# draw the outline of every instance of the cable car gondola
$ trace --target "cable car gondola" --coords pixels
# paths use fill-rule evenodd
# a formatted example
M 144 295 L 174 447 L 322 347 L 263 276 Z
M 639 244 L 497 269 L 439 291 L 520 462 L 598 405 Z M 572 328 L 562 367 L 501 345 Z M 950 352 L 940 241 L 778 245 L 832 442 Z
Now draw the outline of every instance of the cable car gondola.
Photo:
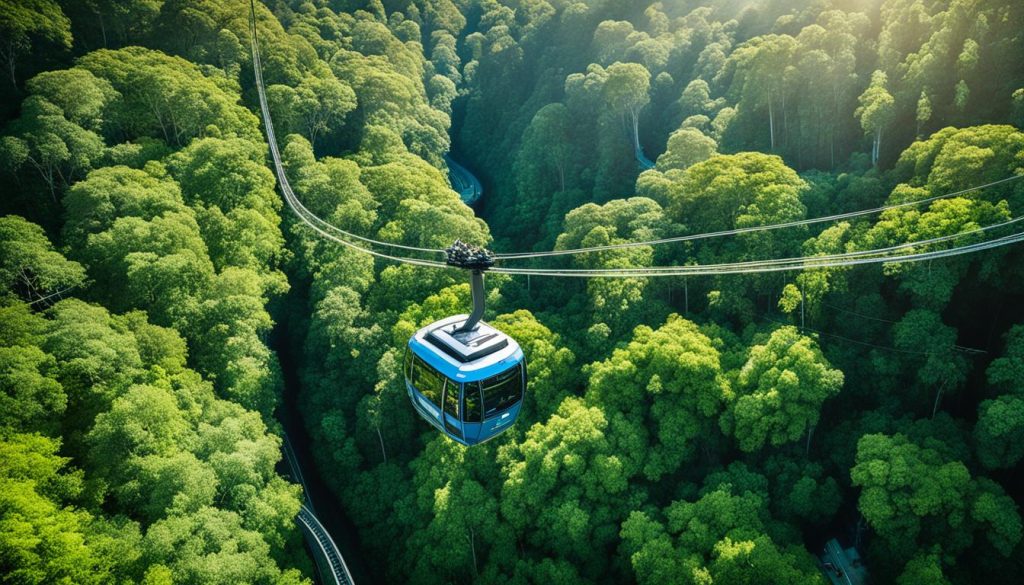
M 449 264 L 472 268 L 471 286 L 474 307 L 472 314 L 452 316 L 433 323 L 417 331 L 409 340 L 404 358 L 404 371 L 407 390 L 414 408 L 423 418 L 457 442 L 469 446 L 485 442 L 510 428 L 518 416 L 522 403 L 526 381 L 526 365 L 523 352 L 517 342 L 481 320 L 484 312 L 483 271 L 488 265 L 454 261 L 449 251 Z

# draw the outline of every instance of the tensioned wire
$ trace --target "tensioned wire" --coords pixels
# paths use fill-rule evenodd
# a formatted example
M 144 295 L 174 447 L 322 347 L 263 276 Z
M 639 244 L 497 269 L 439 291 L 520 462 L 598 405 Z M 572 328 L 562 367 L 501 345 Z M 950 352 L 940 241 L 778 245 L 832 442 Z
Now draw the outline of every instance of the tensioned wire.
M 287 178 L 277 143 L 272 120 L 270 114 L 262 72 L 262 65 L 259 52 L 256 25 L 255 0 L 251 0 L 250 27 L 254 74 L 259 96 L 261 111 L 275 169 L 281 189 L 289 206 L 303 221 L 322 236 L 352 248 L 386 259 L 424 266 L 447 266 L 444 262 L 397 256 L 376 251 L 345 239 L 349 238 L 374 246 L 387 247 L 415 252 L 423 252 L 435 254 L 444 254 L 445 250 L 434 248 L 425 248 L 375 240 L 343 230 L 323 220 L 306 208 L 295 194 Z
M 490 270 L 497 273 L 537 276 L 625 278 L 745 274 L 830 268 L 882 263 L 917 262 L 966 254 L 1006 246 L 1024 240 L 1024 231 L 988 241 L 935 251 L 873 257 L 849 257 L 854 255 L 877 254 L 873 249 L 842 256 L 836 254 L 831 260 L 820 257 L 804 257 L 788 259 L 783 262 L 769 261 L 751 264 L 745 263 L 626 269 L 588 269 L 570 270 L 495 268 Z M 921 246 L 920 241 L 906 246 Z M 964 232 L 953 237 L 958 237 L 969 233 Z
M 969 230 L 922 240 L 907 242 L 887 247 L 825 255 L 793 257 L 787 258 L 700 265 L 699 264 L 655 267 L 574 269 L 512 268 L 493 269 L 504 272 L 520 274 L 557 271 L 568 273 L 634 273 L 671 272 L 674 276 L 678 271 L 690 269 L 702 273 L 723 268 L 756 268 L 762 266 L 773 266 L 795 264 L 801 264 L 811 260 L 819 262 L 826 261 L 840 263 L 846 259 L 889 254 L 902 249 L 917 248 L 973 235 L 1015 224 L 1024 220 L 1024 216 L 998 223 L 979 227 Z M 886 259 L 904 257 L 888 255 Z
M 959 255 L 1008 245 L 1024 239 L 1024 234 L 1016 234 L 989 241 L 936 251 L 894 256 L 869 257 L 899 249 L 917 247 L 1009 225 L 1024 217 L 974 230 L 891 247 L 825 256 L 792 258 L 711 265 L 652 267 L 629 269 L 551 269 L 495 267 L 490 270 L 497 273 L 544 276 L 591 277 L 687 276 L 709 274 L 739 274 L 847 266 L 885 262 L 911 262 Z M 308 210 L 294 193 L 287 178 L 276 140 L 266 94 L 258 45 L 254 0 L 251 0 L 250 26 L 254 72 L 265 127 L 277 177 L 289 206 L 303 222 L 323 237 L 351 248 L 380 258 L 419 266 L 443 268 L 448 267 L 447 263 L 385 253 L 362 246 L 346 239 L 351 238 L 368 244 L 412 251 L 444 254 L 445 250 L 410 246 L 376 240 L 348 232 L 330 224 Z M 956 192 L 879 208 L 805 220 L 640 242 L 631 242 L 594 247 L 515 255 L 496 255 L 497 260 L 583 253 L 711 238 L 751 232 L 771 230 L 849 218 L 914 205 L 945 198 L 1019 179 L 1024 175 L 1015 176 Z
M 857 317 L 878 322 L 892 324 L 897 324 L 898 321 L 873 316 L 854 311 L 832 304 L 818 300 L 817 303 L 824 307 L 828 308 Z M 983 354 L 988 351 L 957 345 L 951 346 L 954 350 L 969 354 Z M 850 340 L 856 343 L 861 343 L 856 340 Z
M 805 326 L 800 326 L 800 332 L 808 331 L 818 335 L 828 337 L 855 344 L 897 353 L 915 355 L 922 355 L 929 356 L 934 353 L 912 350 L 908 350 L 895 347 L 882 345 L 851 338 L 815 329 Z M 765 316 L 761 318 L 768 322 L 786 326 L 793 324 Z M 957 345 L 950 348 L 956 351 L 961 351 Z
M 555 256 L 572 255 L 593 252 L 691 241 L 756 232 L 796 227 L 840 220 L 880 213 L 891 210 L 915 206 L 943 199 L 953 198 L 964 194 L 1024 178 L 1024 175 L 1014 175 L 999 180 L 953 192 L 886 206 L 782 223 L 746 227 L 720 231 L 662 238 L 644 241 L 637 241 L 598 246 L 536 252 L 495 254 L 497 260 L 516 260 Z

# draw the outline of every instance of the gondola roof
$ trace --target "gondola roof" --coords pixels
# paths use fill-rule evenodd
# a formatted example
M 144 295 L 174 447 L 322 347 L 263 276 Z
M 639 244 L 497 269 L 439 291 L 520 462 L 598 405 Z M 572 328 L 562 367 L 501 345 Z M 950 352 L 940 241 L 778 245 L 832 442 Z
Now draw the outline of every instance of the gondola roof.
M 484 322 L 479 322 L 474 332 L 457 333 L 453 331 L 469 317 L 463 314 L 449 317 L 431 324 L 418 330 L 410 340 L 410 347 L 418 354 L 426 354 L 435 357 L 431 365 L 446 370 L 459 370 L 459 381 L 472 381 L 476 379 L 473 373 L 493 372 L 492 366 L 521 354 L 518 342 Z

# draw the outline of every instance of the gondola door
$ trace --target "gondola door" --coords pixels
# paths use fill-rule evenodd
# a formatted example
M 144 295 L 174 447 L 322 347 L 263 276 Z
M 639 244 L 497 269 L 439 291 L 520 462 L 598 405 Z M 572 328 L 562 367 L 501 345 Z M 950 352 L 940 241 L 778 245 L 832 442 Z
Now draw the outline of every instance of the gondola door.
M 446 378 L 443 401 L 444 421 L 445 431 L 449 434 L 461 440 L 464 439 L 463 430 L 460 414 L 460 385 Z

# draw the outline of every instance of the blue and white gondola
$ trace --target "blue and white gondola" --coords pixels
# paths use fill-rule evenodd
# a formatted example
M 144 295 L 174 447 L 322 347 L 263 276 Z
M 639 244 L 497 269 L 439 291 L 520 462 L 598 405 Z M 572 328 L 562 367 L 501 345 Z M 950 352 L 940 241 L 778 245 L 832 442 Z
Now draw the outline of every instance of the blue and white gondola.
M 515 340 L 480 320 L 483 313 L 482 274 L 473 273 L 474 310 L 472 315 L 456 315 L 433 323 L 417 331 L 410 339 L 406 349 L 403 367 L 407 391 L 415 410 L 427 421 L 455 441 L 468 446 L 484 442 L 511 428 L 521 409 L 526 383 L 526 366 L 523 351 Z

